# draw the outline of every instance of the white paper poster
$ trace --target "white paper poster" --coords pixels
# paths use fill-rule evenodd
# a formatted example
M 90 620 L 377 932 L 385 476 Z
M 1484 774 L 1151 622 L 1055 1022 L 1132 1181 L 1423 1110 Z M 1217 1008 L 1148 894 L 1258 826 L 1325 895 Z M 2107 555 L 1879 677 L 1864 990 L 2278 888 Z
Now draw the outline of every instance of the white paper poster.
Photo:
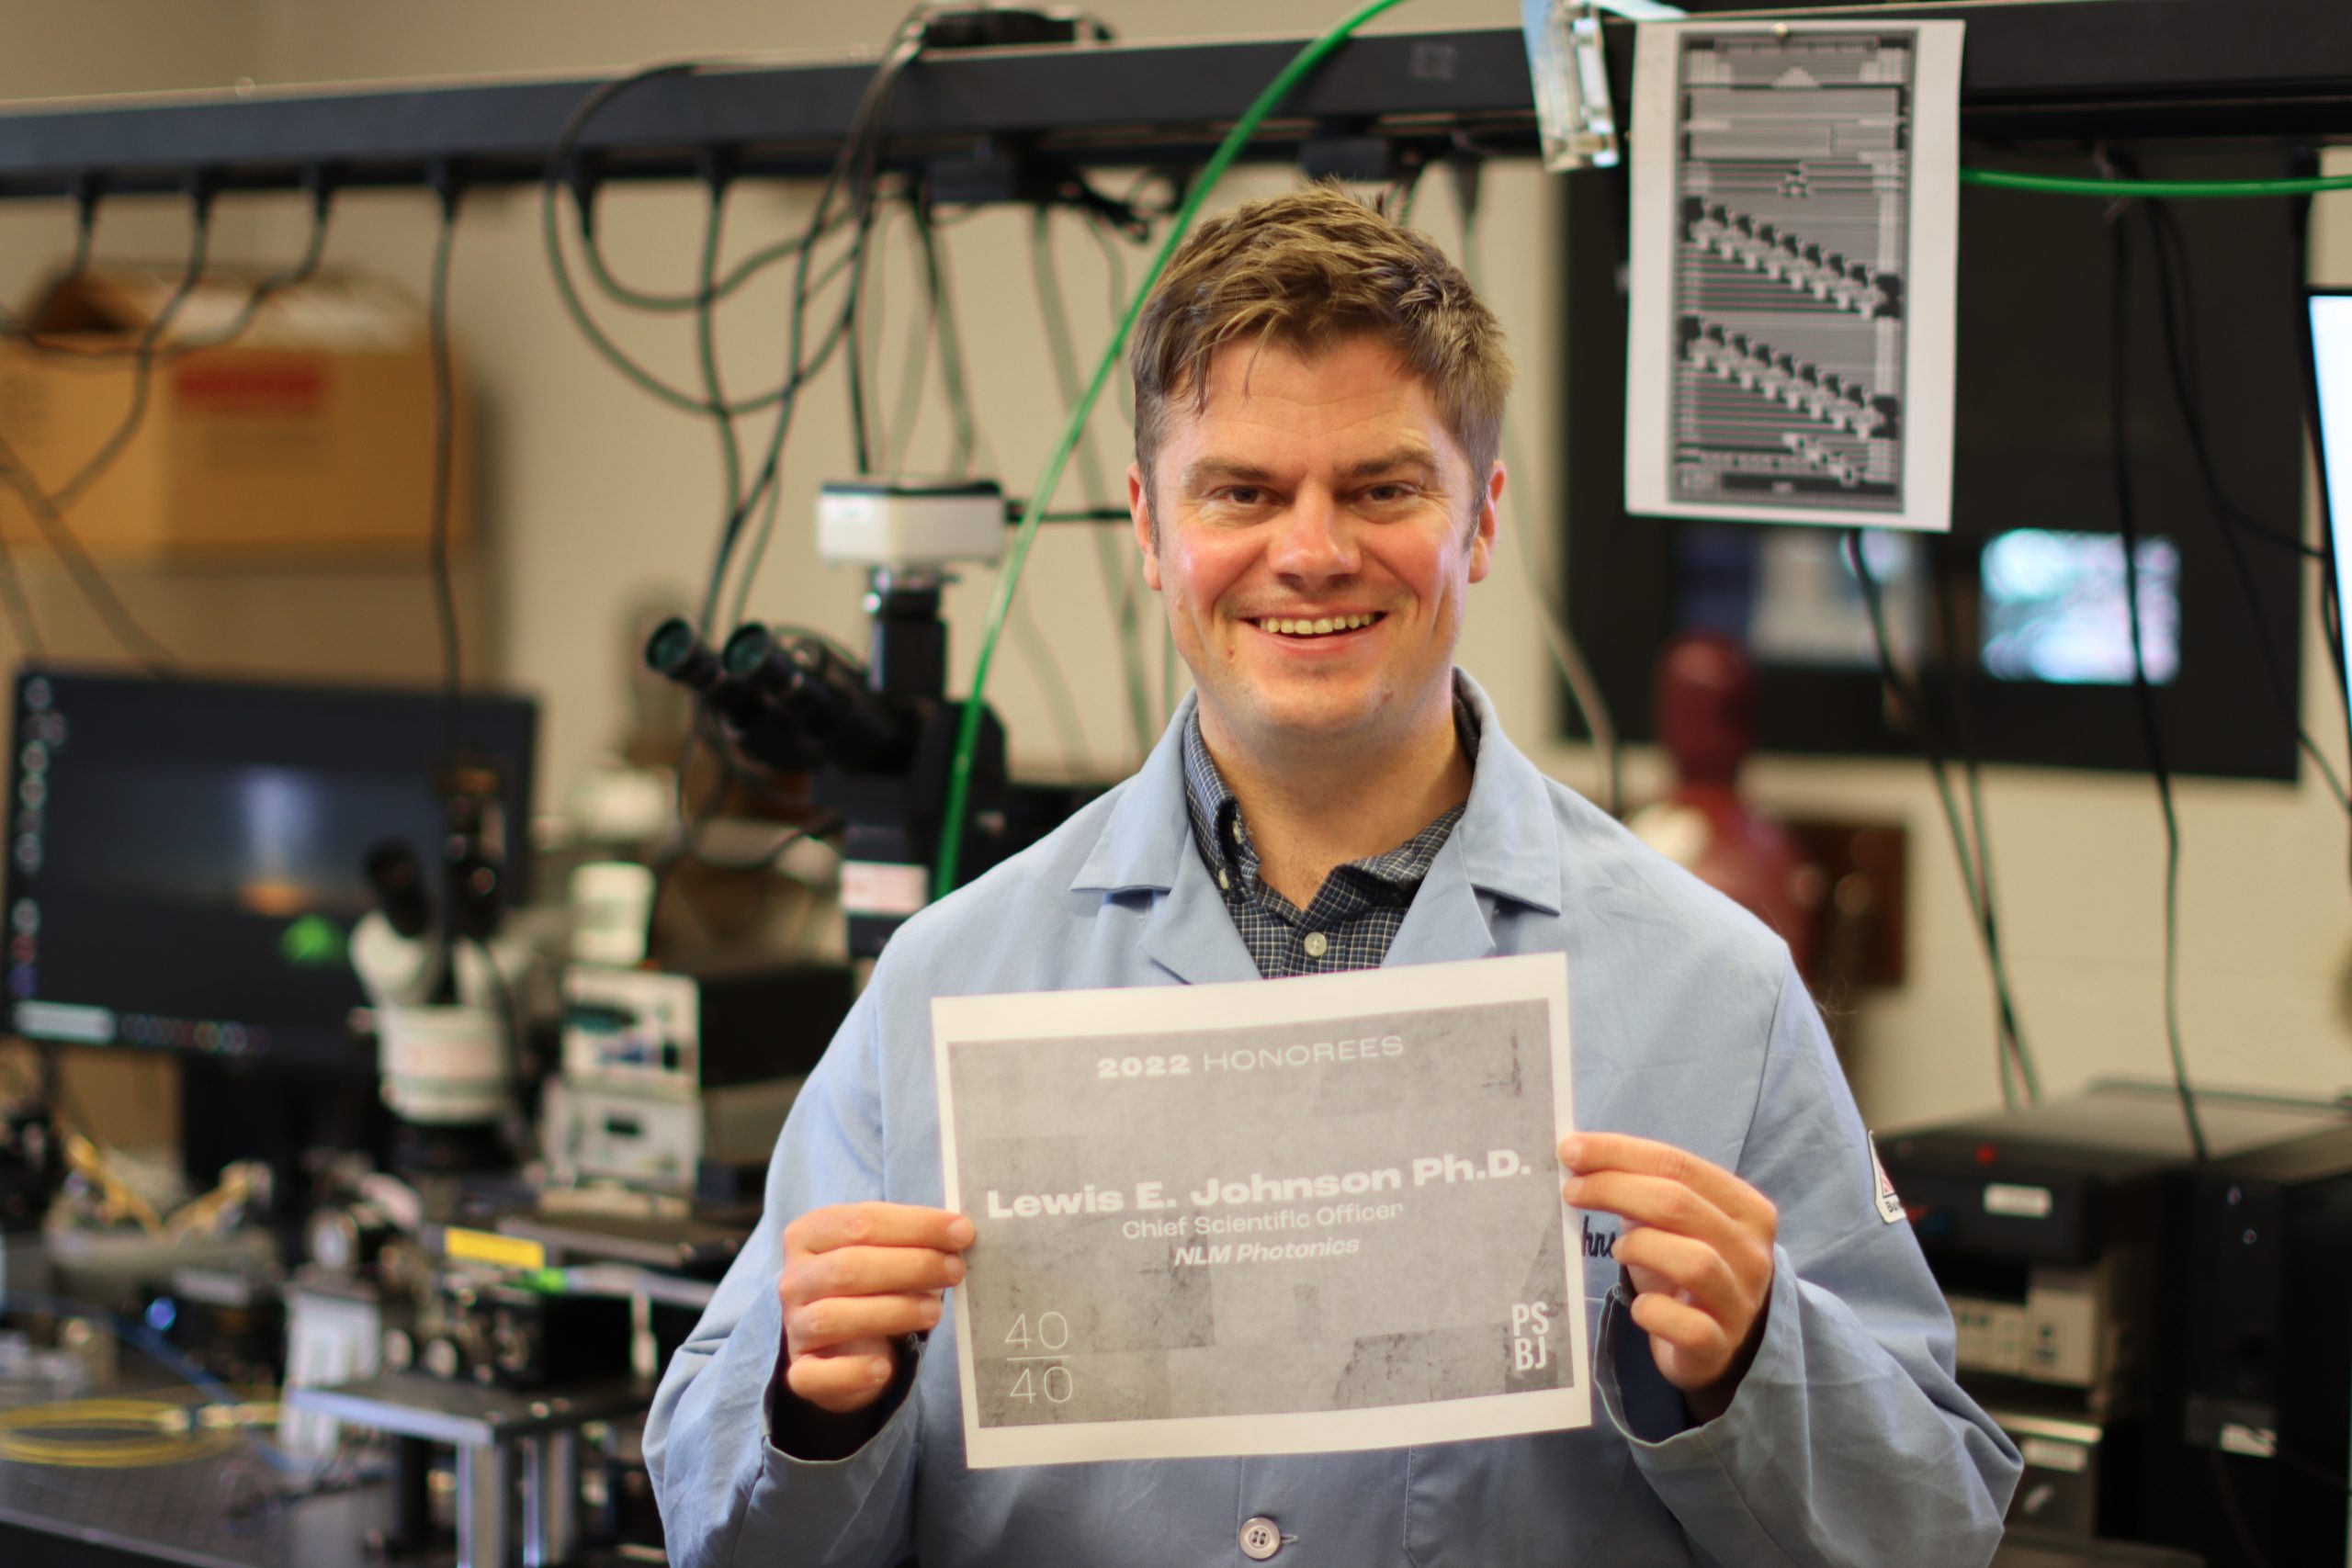
M 1961 21 L 1645 23 L 1638 33 L 1632 137 L 1633 189 L 1625 504 L 1634 514 L 1948 530 L 1951 508 Z
M 1104 1460 L 1354 1450 L 1583 1427 L 1591 1420 L 1584 1301 L 1554 1148 L 1572 1124 L 1565 958 L 1553 954 L 1238 984 L 938 999 L 933 1006 L 946 1201 L 977 1225 L 967 1281 L 952 1294 L 967 1455 L 974 1468 Z

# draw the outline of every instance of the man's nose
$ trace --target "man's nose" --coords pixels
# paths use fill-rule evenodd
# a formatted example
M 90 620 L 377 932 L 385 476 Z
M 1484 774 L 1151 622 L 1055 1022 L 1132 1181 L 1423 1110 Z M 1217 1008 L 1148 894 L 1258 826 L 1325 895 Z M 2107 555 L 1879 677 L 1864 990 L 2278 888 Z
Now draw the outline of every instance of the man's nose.
M 1360 569 L 1360 558 L 1352 532 L 1352 522 L 1335 497 L 1314 487 L 1303 487 L 1281 519 L 1268 551 L 1268 564 L 1277 574 L 1315 582 L 1351 575 Z

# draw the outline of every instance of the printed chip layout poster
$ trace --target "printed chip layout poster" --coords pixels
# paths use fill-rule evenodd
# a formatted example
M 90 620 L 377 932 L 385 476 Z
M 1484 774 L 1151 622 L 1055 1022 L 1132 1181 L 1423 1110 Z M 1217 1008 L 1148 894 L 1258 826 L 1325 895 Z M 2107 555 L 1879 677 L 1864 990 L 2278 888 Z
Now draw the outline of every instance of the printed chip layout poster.
M 1628 511 L 1644 515 L 1949 531 L 1953 445 L 1960 76 L 1963 22 L 1644 22 L 1635 49 L 1625 495 Z
M 1229 985 L 944 998 L 933 1004 L 945 1201 L 977 1225 L 967 1282 L 952 1294 L 967 1458 L 972 1467 L 1374 1449 L 1584 1427 L 1591 1420 L 1584 1297 L 1568 1274 L 1573 1246 L 1554 1149 L 1572 1123 L 1566 959 L 1554 954 Z

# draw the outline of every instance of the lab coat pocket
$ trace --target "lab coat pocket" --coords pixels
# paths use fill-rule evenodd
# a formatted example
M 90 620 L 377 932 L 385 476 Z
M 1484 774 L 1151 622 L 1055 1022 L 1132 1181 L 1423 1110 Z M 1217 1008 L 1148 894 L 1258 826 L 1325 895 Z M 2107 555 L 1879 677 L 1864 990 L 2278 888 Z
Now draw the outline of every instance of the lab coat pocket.
M 1413 1448 L 1408 1457 L 1404 1544 L 1407 1559 L 1419 1568 L 1573 1568 L 1590 1561 L 1617 1508 L 1631 1461 L 1627 1447 L 1596 1405 L 1596 1424 L 1578 1430 Z M 1606 1297 L 1587 1298 L 1588 1342 L 1600 1322 Z

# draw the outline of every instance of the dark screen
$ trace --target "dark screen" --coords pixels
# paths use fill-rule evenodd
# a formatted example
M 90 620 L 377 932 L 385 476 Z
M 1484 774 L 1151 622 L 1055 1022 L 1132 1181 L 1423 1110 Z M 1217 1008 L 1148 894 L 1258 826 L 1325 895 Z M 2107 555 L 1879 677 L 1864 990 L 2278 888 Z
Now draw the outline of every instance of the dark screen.
M 1873 558 L 1897 662 L 1917 671 L 1917 705 L 1894 724 L 1838 533 L 1634 517 L 1623 503 L 1628 183 L 1622 171 L 1587 171 L 1566 178 L 1566 601 L 1598 682 L 1627 739 L 1655 735 L 1654 675 L 1661 650 L 1687 625 L 1747 634 L 1759 668 L 1756 743 L 1768 752 L 1905 754 L 1930 741 L 1951 755 L 1965 741 L 1985 761 L 2139 771 L 2150 764 L 2147 728 L 2127 661 L 2132 620 L 2120 582 L 2120 543 L 2125 493 L 2142 545 L 2139 616 L 2165 763 L 2177 773 L 2288 781 L 2298 775 L 2301 563 L 2231 520 L 2294 537 L 2302 508 L 2302 251 L 2289 203 L 2164 203 L 2165 268 L 2146 202 L 2109 219 L 2106 202 L 1964 186 L 1960 205 L 1952 531 L 1904 537 L 1907 563 Z M 2006 591 L 1999 554 L 2020 537 L 2077 541 L 2082 592 L 2029 604 Z M 2031 615 L 2046 637 L 2093 628 L 2105 655 L 2030 672 L 1986 667 L 1984 653 Z M 2228 179 L 2287 173 L 2281 152 L 2145 152 L 2139 172 L 2149 178 Z M 2053 173 L 2096 174 L 2086 159 L 1971 151 L 1966 161 Z M 2122 431 L 2118 441 L 2113 308 L 2121 276 Z M 2184 374 L 2174 376 L 2170 313 Z
M 389 840 L 405 841 L 428 866 L 435 862 L 443 818 L 432 781 L 447 743 L 438 693 L 148 680 L 28 670 L 17 676 L 7 863 L 12 1018 L 18 1032 L 33 1037 L 342 1065 L 358 1057 L 350 1016 L 365 1000 L 345 950 L 352 927 L 375 903 L 362 868 L 369 851 Z M 475 697 L 460 707 L 459 744 L 500 765 L 510 896 L 524 895 L 535 709 L 526 700 Z

